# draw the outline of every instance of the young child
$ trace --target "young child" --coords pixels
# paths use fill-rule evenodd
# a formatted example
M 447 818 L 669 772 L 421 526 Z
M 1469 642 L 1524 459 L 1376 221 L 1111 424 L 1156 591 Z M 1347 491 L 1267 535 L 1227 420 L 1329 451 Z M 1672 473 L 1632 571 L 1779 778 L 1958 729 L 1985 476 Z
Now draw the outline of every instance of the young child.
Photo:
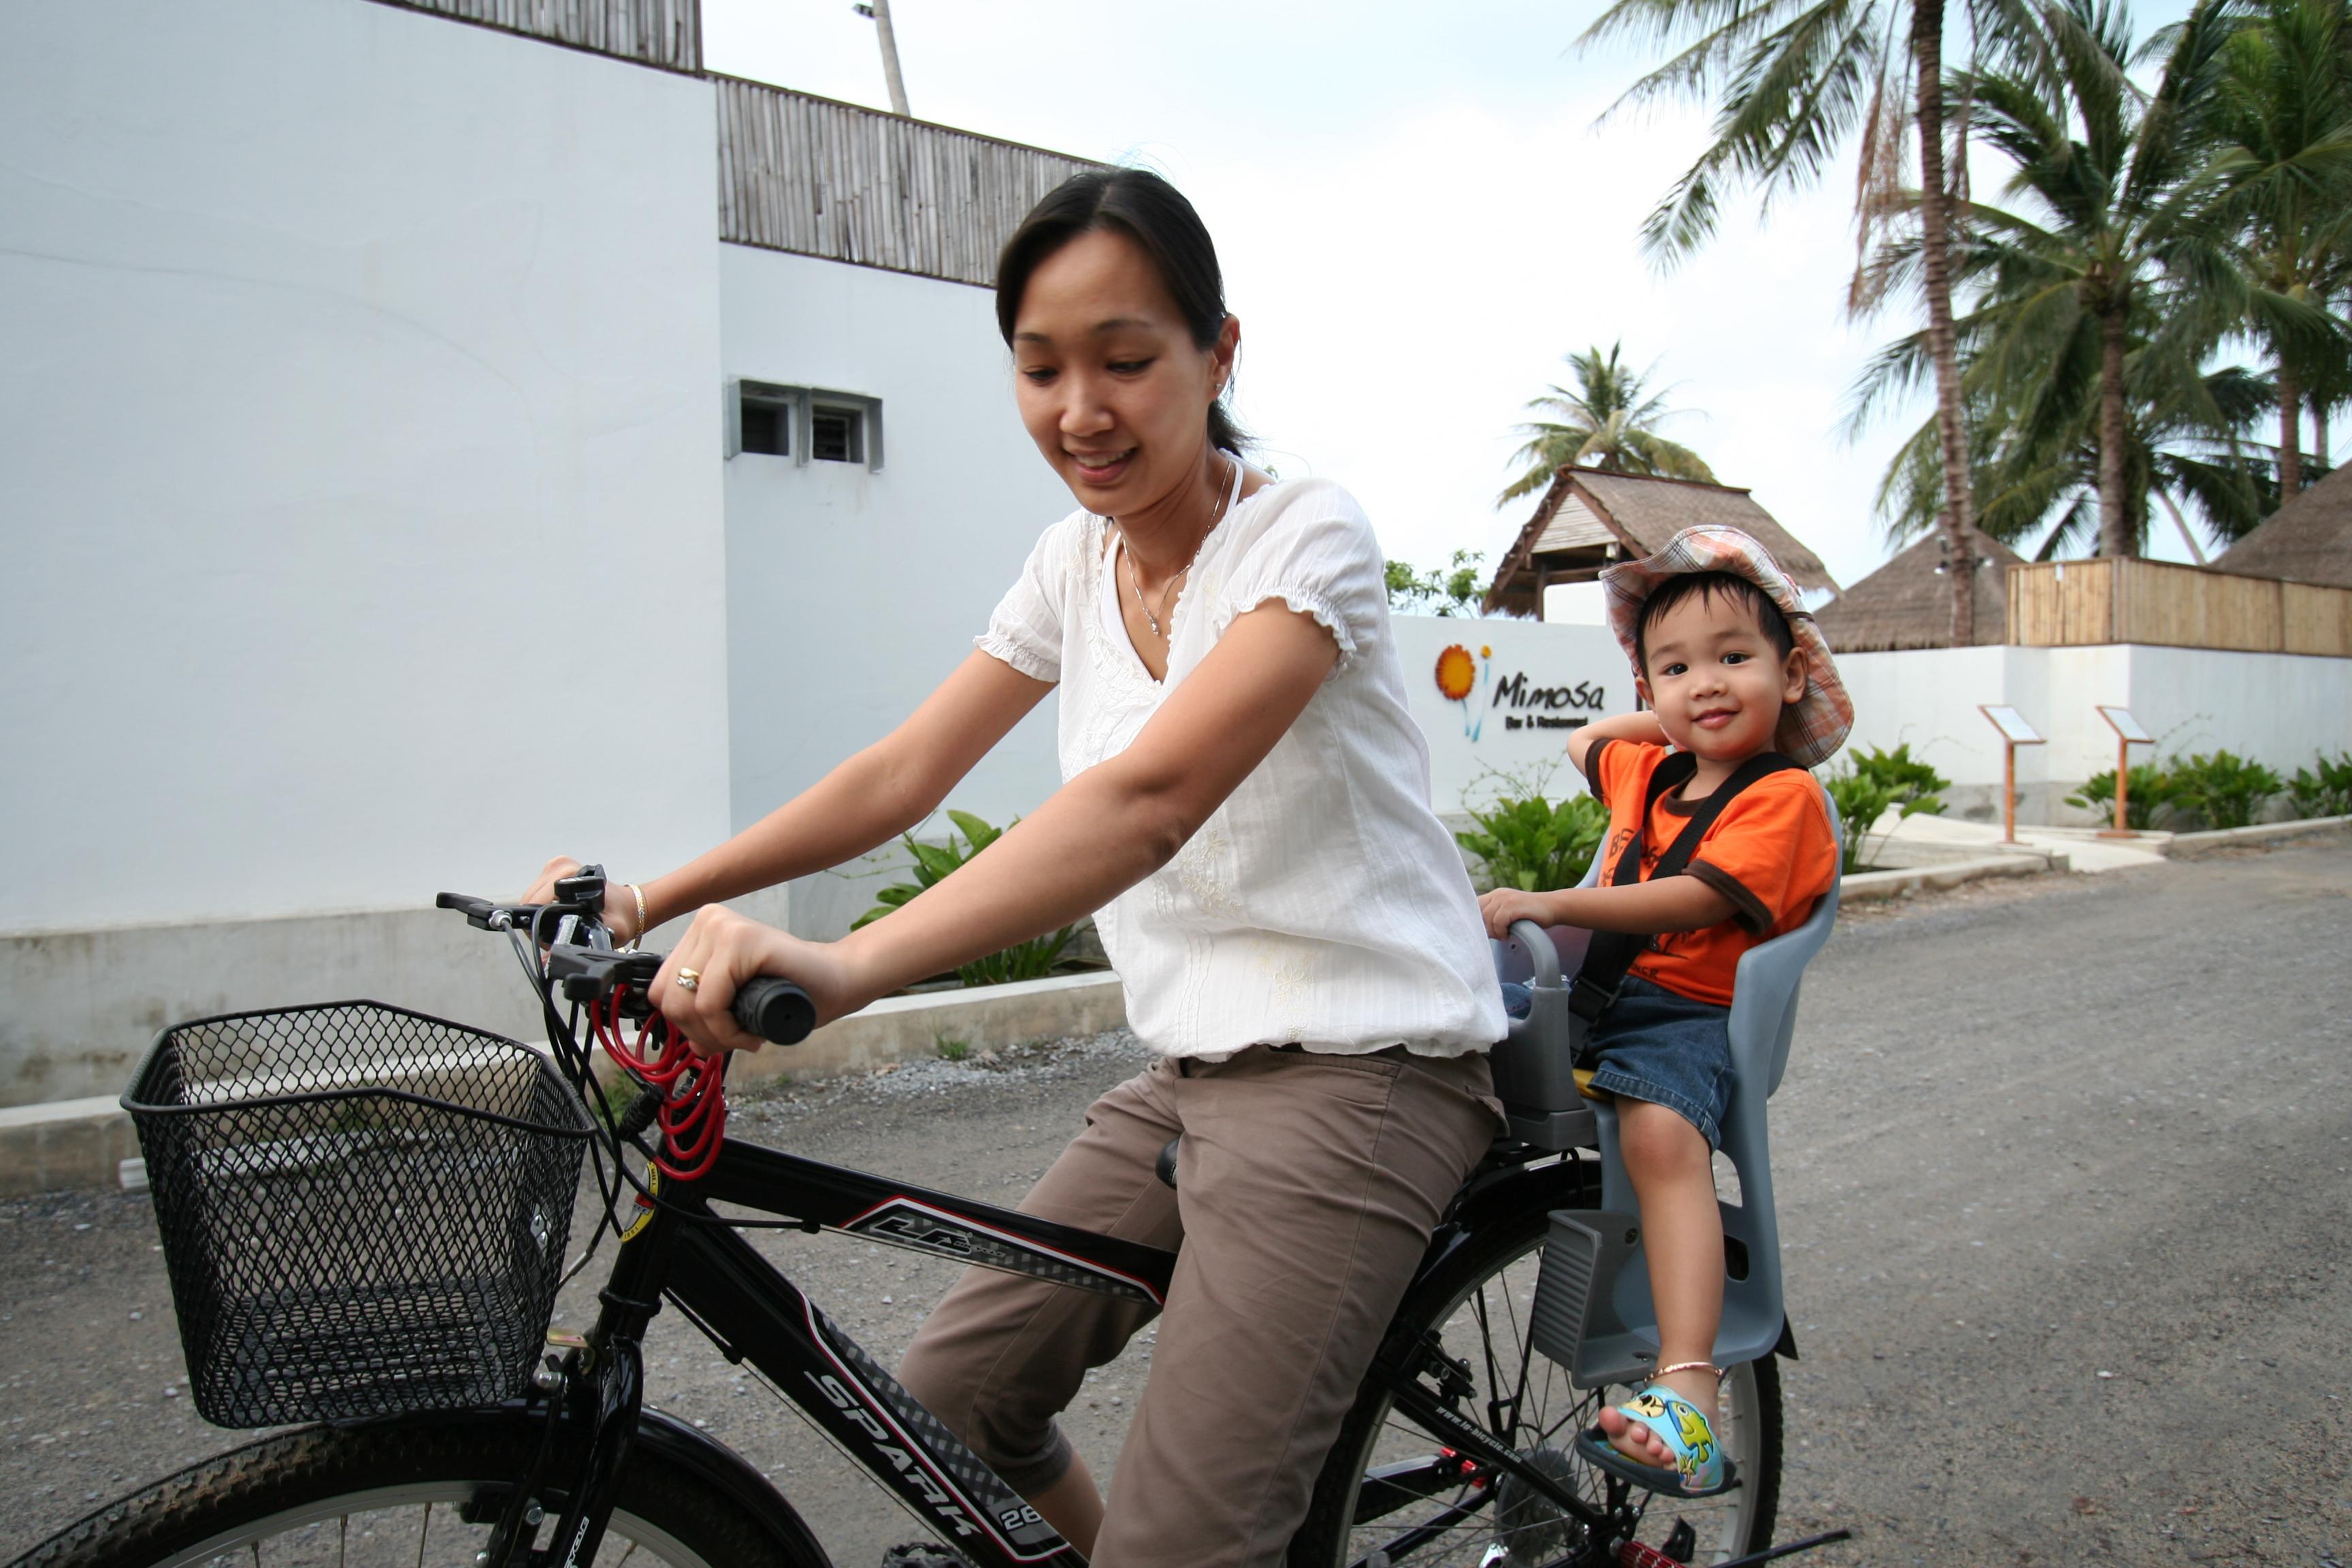
M 1722 1308 L 1726 1264 L 1711 1162 L 1731 1082 L 1727 1023 L 1737 963 L 1748 947 L 1800 925 L 1835 877 L 1840 852 L 1820 786 L 1806 769 L 1833 753 L 1851 724 L 1851 705 L 1793 584 L 1753 538 L 1727 527 L 1687 529 L 1656 556 L 1604 573 L 1611 624 L 1634 663 L 1637 694 L 1649 710 L 1599 721 L 1571 734 L 1567 753 L 1611 812 L 1601 886 L 1536 894 L 1498 889 L 1480 900 L 1489 933 L 1502 938 L 1515 920 L 1654 936 L 1591 1031 L 1591 1095 L 1616 1102 L 1622 1157 L 1638 1198 L 1660 1338 L 1658 1373 L 1628 1405 L 1606 1411 L 1579 1447 L 1593 1462 L 1643 1486 L 1703 1496 L 1729 1483 L 1713 1428 L 1720 1372 L 1710 1361 Z M 1748 762 L 1774 751 L 1801 765 L 1756 778 L 1727 805 L 1679 875 L 1650 876 L 1695 809 Z M 1696 771 L 1641 820 L 1653 773 L 1679 752 L 1695 758 Z M 1641 881 L 1606 886 L 1638 830 Z

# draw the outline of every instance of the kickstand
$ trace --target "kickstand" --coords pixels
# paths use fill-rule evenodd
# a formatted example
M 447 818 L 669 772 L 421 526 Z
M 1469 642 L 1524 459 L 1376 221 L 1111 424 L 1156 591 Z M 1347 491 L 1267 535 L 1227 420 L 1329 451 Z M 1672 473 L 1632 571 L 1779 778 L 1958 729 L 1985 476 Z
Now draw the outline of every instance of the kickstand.
M 1851 1529 L 1841 1528 L 1836 1530 L 1776 1546 L 1718 1564 L 1717 1568 L 1748 1568 L 1792 1554 L 1852 1538 Z

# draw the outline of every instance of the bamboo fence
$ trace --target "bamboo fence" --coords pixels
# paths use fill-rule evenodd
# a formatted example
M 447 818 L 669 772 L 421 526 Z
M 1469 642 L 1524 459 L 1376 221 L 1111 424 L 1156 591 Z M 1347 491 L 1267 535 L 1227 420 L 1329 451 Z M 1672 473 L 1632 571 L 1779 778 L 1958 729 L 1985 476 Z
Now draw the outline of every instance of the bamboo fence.
M 1072 175 L 1098 166 L 1085 161 L 860 107 L 722 76 L 712 78 L 719 94 L 720 237 L 728 241 L 983 286 L 992 285 L 1002 244 L 1038 200 Z
M 701 68 L 699 0 L 379 0 L 383 2 L 681 72 L 698 73 Z
M 2022 563 L 2007 568 L 2007 641 L 2014 645 L 2044 647 L 2126 643 L 2230 650 L 2352 657 L 2352 589 L 2284 582 L 2140 559 Z

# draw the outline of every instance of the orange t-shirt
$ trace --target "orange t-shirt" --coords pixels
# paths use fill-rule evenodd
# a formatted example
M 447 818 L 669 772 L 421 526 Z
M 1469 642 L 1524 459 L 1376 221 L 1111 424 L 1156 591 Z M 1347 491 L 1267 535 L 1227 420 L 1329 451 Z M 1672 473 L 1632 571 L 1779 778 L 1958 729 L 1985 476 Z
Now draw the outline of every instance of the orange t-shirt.
M 1800 925 L 1835 879 L 1841 856 L 1822 789 L 1809 772 L 1791 768 L 1758 780 L 1729 804 L 1705 834 L 1685 869 L 1731 901 L 1735 913 L 1725 922 L 1697 931 L 1660 933 L 1629 972 L 1685 997 L 1727 1006 L 1732 1002 L 1737 963 L 1748 948 Z M 1602 861 L 1601 885 L 1607 885 L 1634 828 L 1653 773 L 1671 752 L 1664 747 L 1621 740 L 1600 742 L 1587 758 L 1589 779 L 1596 796 L 1612 809 Z M 1686 823 L 1695 804 L 1677 801 L 1671 791 L 1658 801 L 1643 837 L 1641 874 L 1644 881 Z

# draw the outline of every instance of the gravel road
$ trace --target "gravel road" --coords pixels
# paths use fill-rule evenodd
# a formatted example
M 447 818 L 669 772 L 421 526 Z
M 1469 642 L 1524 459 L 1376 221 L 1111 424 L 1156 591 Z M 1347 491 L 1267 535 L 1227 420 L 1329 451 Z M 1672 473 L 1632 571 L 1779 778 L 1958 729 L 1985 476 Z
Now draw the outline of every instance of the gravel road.
M 1796 1054 L 1774 1110 L 1775 1158 L 1800 1362 L 1785 1366 L 1790 1433 L 1780 1535 L 1849 1525 L 1857 1540 L 1796 1561 L 1821 1564 L 2289 1563 L 2331 1568 L 2352 1549 L 2347 1269 L 2352 1215 L 2352 839 L 2340 837 L 2129 872 L 1993 884 L 1855 911 L 1810 973 Z M 19 1552 L 101 1500 L 239 1440 L 194 1416 L 150 1213 L 142 1197 L 86 1193 L 0 1203 L 0 1553 Z M 1010 1203 L 1052 1159 L 1090 1098 L 1139 1064 L 1135 1042 L 1116 1035 L 803 1089 L 740 1108 L 739 1136 Z M 659 1402 L 703 1422 L 784 1485 L 845 1568 L 864 1568 L 912 1530 L 782 1406 L 667 1312 L 648 1347 Z M 943 1265 L 836 1238 L 763 1236 L 759 1242 L 887 1363 L 952 1277 Z M 1069 1426 L 1097 1473 L 1109 1470 L 1149 1354 L 1148 1336 L 1092 1384 Z M 558 1321 L 587 1318 L 575 1289 Z

